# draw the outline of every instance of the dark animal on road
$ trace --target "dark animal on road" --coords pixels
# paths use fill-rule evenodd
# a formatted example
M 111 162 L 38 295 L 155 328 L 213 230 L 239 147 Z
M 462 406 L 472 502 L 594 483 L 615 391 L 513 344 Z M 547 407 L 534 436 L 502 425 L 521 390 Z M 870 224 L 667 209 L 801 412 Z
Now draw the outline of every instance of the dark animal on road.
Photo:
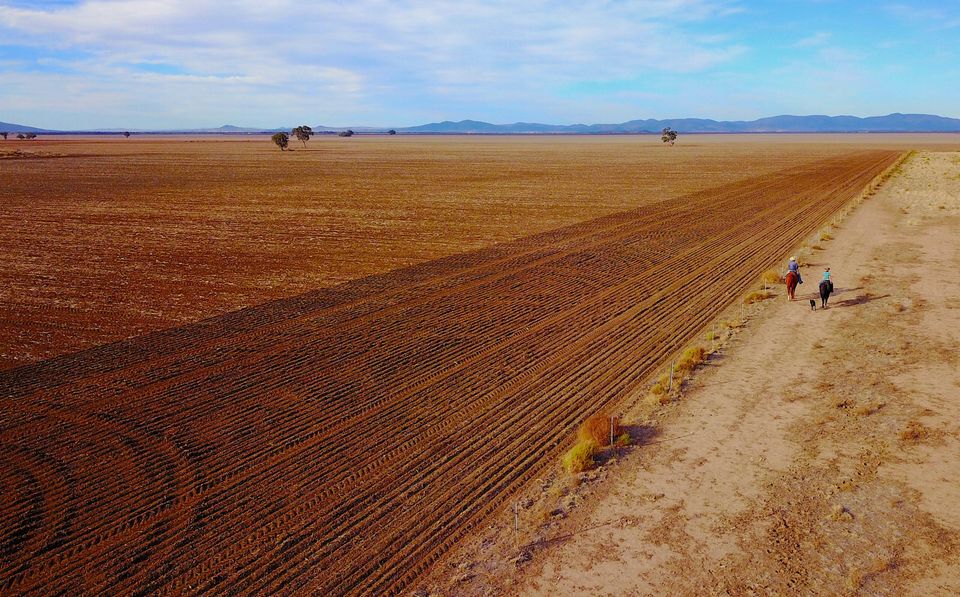
M 819 291 L 821 299 L 821 307 L 825 310 L 827 307 L 829 297 L 833 291 L 833 285 L 832 281 L 828 280 L 822 280 L 819 285 Z

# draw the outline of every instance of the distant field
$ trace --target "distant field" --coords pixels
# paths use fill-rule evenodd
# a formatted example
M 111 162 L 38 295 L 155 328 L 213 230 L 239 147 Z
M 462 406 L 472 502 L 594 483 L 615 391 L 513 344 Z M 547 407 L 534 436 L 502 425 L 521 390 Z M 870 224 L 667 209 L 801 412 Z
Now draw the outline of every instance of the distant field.
M 320 288 L 559 227 L 856 150 L 862 146 L 894 146 L 910 142 L 956 143 L 957 136 L 794 135 L 790 136 L 682 136 L 679 145 L 669 149 L 652 136 L 592 137 L 321 137 L 282 155 L 266 138 L 226 137 L 43 138 L 34 142 L 0 141 L 0 247 L 0 370 Z

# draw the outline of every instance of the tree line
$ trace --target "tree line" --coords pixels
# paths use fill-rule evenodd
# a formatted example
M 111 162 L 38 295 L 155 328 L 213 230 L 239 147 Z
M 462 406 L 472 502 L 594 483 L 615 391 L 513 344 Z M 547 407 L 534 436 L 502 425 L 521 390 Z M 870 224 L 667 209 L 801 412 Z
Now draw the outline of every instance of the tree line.
M 304 147 L 311 136 L 315 134 L 311 127 L 306 125 L 302 125 L 292 129 L 290 133 L 283 132 L 279 132 L 272 135 L 271 140 L 283 151 L 287 149 L 292 136 L 301 141 Z M 350 137 L 356 134 L 353 130 L 348 129 L 337 133 L 341 137 Z M 391 129 L 387 131 L 387 135 L 397 135 L 397 130 Z
M 20 140 L 31 140 L 37 138 L 37 133 L 18 133 L 16 138 Z M 9 132 L 4 131 L 0 132 L 0 136 L 5 140 L 9 139 L 8 138 Z

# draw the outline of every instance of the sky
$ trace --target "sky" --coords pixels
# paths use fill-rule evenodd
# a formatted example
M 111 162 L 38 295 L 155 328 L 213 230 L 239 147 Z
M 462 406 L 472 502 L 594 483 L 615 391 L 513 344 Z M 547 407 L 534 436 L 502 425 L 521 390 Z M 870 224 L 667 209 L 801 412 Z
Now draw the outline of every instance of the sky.
M 270 128 L 305 124 L 335 126 L 407 126 L 442 120 L 476 119 L 490 122 L 615 123 L 634 119 L 698 117 L 737 121 L 782 114 L 877 115 L 900 112 L 960 117 L 960 2 L 955 0 L 906 2 L 819 0 L 463 0 L 448 1 L 382 0 L 0 0 L 0 121 L 62 130 L 102 128 L 158 129 L 211 127 L 226 124 Z

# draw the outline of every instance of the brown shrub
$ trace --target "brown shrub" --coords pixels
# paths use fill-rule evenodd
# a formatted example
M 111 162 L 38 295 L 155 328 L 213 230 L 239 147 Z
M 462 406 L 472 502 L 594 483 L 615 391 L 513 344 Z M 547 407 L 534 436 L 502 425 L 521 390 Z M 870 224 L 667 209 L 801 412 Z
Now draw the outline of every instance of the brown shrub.
M 578 431 L 577 436 L 578 442 L 584 442 L 591 441 L 600 447 L 605 447 L 610 445 L 610 426 L 611 428 L 610 416 L 601 412 L 589 417 L 581 426 Z M 613 428 L 613 433 L 614 437 L 622 433 L 618 419 L 614 417 Z

